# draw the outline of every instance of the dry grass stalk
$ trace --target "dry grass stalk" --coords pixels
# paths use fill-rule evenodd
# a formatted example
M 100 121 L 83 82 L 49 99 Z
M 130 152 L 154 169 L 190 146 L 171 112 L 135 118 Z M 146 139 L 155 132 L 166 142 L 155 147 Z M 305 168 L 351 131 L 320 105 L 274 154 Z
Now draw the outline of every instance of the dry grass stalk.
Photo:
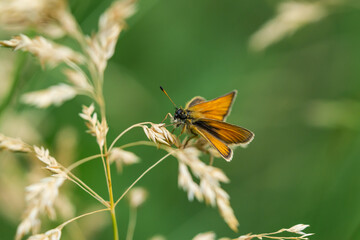
M 44 233 L 45 234 L 40 234 L 34 235 L 28 238 L 28 240 L 60 240 L 61 236 L 61 230 L 57 228 L 50 230 Z
M 68 10 L 67 1 L 65 0 L 13 0 L 9 1 L 1 1 L 0 4 L 0 25 L 6 29 L 20 31 L 29 28 L 34 28 L 39 32 L 54 38 L 60 38 L 67 34 L 76 38 L 81 34 L 78 28 L 78 26 L 73 16 Z
M 61 165 L 58 163 L 54 157 L 50 156 L 49 151 L 50 150 L 43 148 L 45 147 L 40 147 L 34 146 L 34 150 L 37 158 L 41 161 L 47 165 L 46 168 L 47 169 L 56 174 L 63 175 L 65 178 L 66 174 L 62 169 Z
M 176 143 L 176 137 L 172 134 L 165 128 L 165 124 L 154 124 L 152 123 L 150 128 L 145 125 L 142 125 L 142 127 L 148 139 L 158 144 L 164 144 L 170 146 L 175 143 Z
M 101 123 L 97 118 L 97 114 L 94 112 L 95 108 L 93 104 L 92 103 L 89 107 L 83 106 L 83 108 L 82 113 L 79 114 L 81 118 L 83 118 L 86 122 L 86 126 L 87 126 L 89 130 L 87 132 L 96 137 L 98 145 L 99 145 L 100 149 L 102 149 L 104 145 L 106 137 L 108 131 L 108 127 L 105 119 L 103 119 Z
M 250 48 L 256 51 L 260 51 L 265 49 L 269 46 L 292 34 L 300 28 L 308 24 L 319 21 L 327 15 L 327 10 L 323 3 L 319 2 L 308 2 L 290 1 L 280 3 L 277 9 L 277 15 L 262 26 L 257 32 L 253 34 L 250 40 Z
M 74 17 L 69 11 L 67 8 L 69 7 L 67 6 L 62 7 L 64 8 L 60 8 L 52 13 L 52 17 L 56 20 L 57 24 L 58 27 L 66 33 L 70 35 L 72 37 L 76 39 L 80 39 L 82 34 Z M 64 2 L 66 1 L 64 0 L 59 0 Z
M 135 6 L 135 1 L 131 0 L 121 0 L 113 3 L 101 16 L 99 22 L 99 32 L 90 38 L 87 38 L 88 47 L 87 51 L 92 61 L 97 68 L 98 72 L 103 73 L 105 69 L 107 64 L 107 60 L 113 56 L 115 48 L 116 43 L 118 39 L 119 35 L 125 24 L 125 20 L 134 14 L 136 9 Z
M 59 106 L 65 102 L 73 98 L 77 95 L 77 90 L 72 87 L 66 84 L 60 84 L 58 85 L 52 86 L 46 89 L 27 93 L 22 96 L 22 101 L 27 104 L 36 106 L 37 107 L 42 108 L 46 108 L 52 105 Z
M 0 149 L 3 150 L 7 150 L 17 152 L 29 152 L 31 151 L 31 147 L 25 143 L 20 139 L 11 138 L 4 135 L 0 133 Z
M 61 63 L 65 63 L 69 64 L 73 63 L 76 64 L 80 64 L 84 62 L 84 58 L 81 54 L 76 52 L 70 48 L 62 45 L 57 44 L 43 37 L 39 36 L 32 39 L 25 35 L 21 34 L 15 37 L 10 40 L 0 41 L 0 46 L 12 48 L 16 51 L 17 50 L 21 50 L 25 52 L 29 52 L 36 56 L 39 60 L 42 66 L 46 64 L 52 67 L 54 67 Z
M 92 93 L 94 92 L 94 88 L 93 87 L 89 82 L 87 77 L 84 73 L 80 71 L 76 71 L 71 69 L 66 69 L 65 68 L 64 73 L 66 76 L 68 81 L 74 85 L 77 88 L 86 92 Z
M 261 239 L 259 240 L 265 239 L 286 240 L 309 240 L 308 236 L 314 235 L 312 234 L 314 233 L 309 233 L 309 234 L 302 232 L 310 225 L 298 224 L 288 229 L 284 228 L 279 230 L 275 232 L 270 233 L 256 234 L 249 234 L 241 236 L 232 240 L 248 240 Z M 277 236 L 282 233 L 283 233 L 286 232 L 301 235 L 299 236 Z M 222 238 L 219 240 L 231 240 L 230 238 Z
M 188 192 L 189 201 L 195 196 L 201 202 L 203 198 L 207 204 L 218 207 L 221 215 L 225 221 L 232 230 L 236 231 L 239 224 L 230 205 L 229 196 L 220 186 L 221 182 L 227 183 L 229 180 L 223 172 L 218 168 L 207 165 L 199 159 L 200 151 L 193 147 L 189 147 L 178 151 L 174 154 L 179 161 L 179 186 Z M 196 184 L 193 180 L 191 175 L 187 168 L 190 168 L 193 175 L 200 180 L 200 184 Z
M 26 189 L 26 199 L 27 207 L 22 221 L 18 227 L 16 235 L 16 240 L 20 240 L 23 236 L 27 234 L 31 231 L 33 234 L 38 232 L 41 224 L 40 218 L 41 214 L 46 213 L 50 218 L 54 219 L 55 217 L 54 203 L 58 195 L 58 188 L 62 185 L 66 178 L 63 175 L 57 174 L 56 175 L 42 179 L 40 182 L 29 186 Z
M 44 26 L 45 23 L 49 23 L 55 13 L 65 7 L 65 0 L 12 0 L 10 1 L 0 1 L 0 12 L 2 13 L 0 16 L 0 24 L 8 28 L 22 29 L 30 26 L 35 27 L 38 25 Z

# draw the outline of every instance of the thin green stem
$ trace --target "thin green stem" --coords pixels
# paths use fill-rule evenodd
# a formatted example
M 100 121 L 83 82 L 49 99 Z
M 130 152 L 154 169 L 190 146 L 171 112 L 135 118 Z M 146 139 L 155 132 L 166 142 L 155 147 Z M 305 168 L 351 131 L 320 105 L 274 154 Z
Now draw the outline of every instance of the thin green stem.
M 130 147 L 142 145 L 145 146 L 151 146 L 159 148 L 165 150 L 169 152 L 174 149 L 168 146 L 160 144 L 162 145 L 160 145 L 150 141 L 135 141 L 137 142 L 133 142 L 131 143 L 125 144 L 119 147 L 119 148 L 124 149 Z
M 93 160 L 102 156 L 101 154 L 97 154 L 97 155 L 90 156 L 86 158 L 79 160 L 76 162 L 70 165 L 67 169 L 69 171 L 71 171 L 81 165 L 91 160 Z
M 142 145 L 147 146 L 152 146 L 157 147 L 157 144 L 153 143 L 155 142 L 145 141 L 137 141 L 135 142 L 130 143 L 126 144 L 125 144 L 119 147 L 119 148 L 124 149 L 130 147 Z
M 100 147 L 101 155 L 102 160 L 104 165 L 106 177 L 109 195 L 110 212 L 112 221 L 114 240 L 119 240 L 118 226 L 117 225 L 116 214 L 114 201 L 113 192 L 111 173 L 110 162 L 108 156 L 108 154 L 107 141 L 105 136 L 104 143 L 104 147 Z M 103 77 L 102 74 L 98 74 L 96 93 L 97 92 L 98 99 L 98 103 L 100 108 L 102 120 L 102 124 L 103 122 L 107 127 L 106 120 L 106 110 L 105 103 L 102 92 Z
M 101 158 L 103 165 L 105 174 L 106 182 L 109 195 L 110 193 L 111 180 L 109 180 L 109 175 L 108 171 L 109 171 L 107 164 L 107 163 L 104 157 L 103 151 L 100 147 L 101 157 Z
M 66 168 L 65 170 L 67 174 L 68 179 L 75 183 L 77 185 L 92 196 L 104 205 L 107 206 L 109 205 L 104 199 L 88 186 L 82 181 L 73 174 L 70 172 L 66 171 Z
M 117 223 L 116 216 L 114 201 L 112 183 L 111 174 L 110 163 L 107 153 L 106 142 L 105 144 L 104 151 L 105 149 L 106 158 L 105 156 L 107 171 L 106 169 L 107 174 L 108 184 L 109 195 L 110 205 L 110 210 L 112 221 L 113 226 L 114 240 L 118 240 L 119 238 Z
M 123 200 L 123 198 L 131 189 L 143 176 L 156 166 L 169 156 L 173 154 L 176 150 L 173 150 L 175 151 L 170 152 L 163 157 L 151 166 L 136 179 L 128 188 L 120 197 L 115 203 L 115 206 L 119 203 L 122 198 Z
M 126 238 L 126 240 L 132 240 L 133 238 L 135 228 L 136 224 L 137 214 L 137 208 L 133 207 L 130 207 L 129 221 L 127 233 Z
M 111 151 L 111 150 L 119 139 L 126 133 L 132 129 L 136 127 L 142 127 L 142 125 L 149 124 L 153 124 L 150 122 L 141 122 L 143 123 L 138 123 L 133 125 L 126 129 L 117 136 L 112 143 L 109 148 L 109 151 Z
M 60 230 L 68 224 L 80 218 L 90 215 L 97 213 L 106 211 L 110 211 L 110 209 L 108 208 L 104 209 L 98 210 L 92 212 L 86 213 L 71 219 L 63 223 L 56 228 L 59 229 L 60 229 Z

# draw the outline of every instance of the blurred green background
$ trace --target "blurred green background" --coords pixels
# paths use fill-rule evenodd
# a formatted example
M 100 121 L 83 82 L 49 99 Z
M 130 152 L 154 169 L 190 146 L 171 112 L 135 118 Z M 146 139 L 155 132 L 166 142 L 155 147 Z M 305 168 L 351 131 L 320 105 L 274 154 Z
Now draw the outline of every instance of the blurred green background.
M 324 19 L 304 27 L 262 52 L 254 52 L 249 49 L 249 38 L 275 15 L 278 1 L 186 0 L 143 0 L 139 2 L 137 14 L 128 21 L 128 28 L 121 36 L 114 56 L 110 61 L 106 71 L 104 91 L 110 128 L 108 139 L 112 140 L 120 132 L 132 124 L 145 121 L 160 122 L 167 112 L 173 112 L 173 106 L 159 89 L 161 84 L 177 104 L 184 106 L 186 102 L 196 95 L 211 99 L 237 88 L 238 95 L 227 121 L 250 129 L 257 135 L 247 149 L 237 148 L 232 162 L 228 163 L 221 159 L 216 159 L 215 166 L 222 168 L 232 182 L 222 186 L 230 195 L 233 208 L 240 223 L 238 234 L 232 232 L 223 221 L 217 210 L 195 201 L 189 202 L 185 193 L 177 187 L 178 166 L 175 158 L 167 159 L 142 179 L 138 184 L 149 190 L 149 199 L 139 211 L 134 239 L 147 239 L 156 234 L 160 234 L 171 240 L 190 239 L 200 232 L 213 231 L 220 237 L 236 237 L 243 234 L 269 232 L 300 223 L 312 225 L 306 232 L 316 233 L 309 239 L 360 239 L 360 80 L 360 7 L 359 3 L 346 1 L 332 8 Z M 70 126 L 76 129 L 78 144 L 76 160 L 98 152 L 94 138 L 85 133 L 86 128 L 78 115 L 83 104 L 91 104 L 86 97 L 78 97 L 58 108 L 54 107 L 44 110 L 35 110 L 18 102 L 21 93 L 42 88 L 63 78 L 58 70 L 41 71 L 40 66 L 29 55 L 15 98 L 0 117 L 3 122 L 9 111 L 20 113 L 30 109 L 41 116 L 41 121 L 34 123 L 43 139 L 41 143 L 53 150 L 58 130 Z M 123 174 L 114 174 L 117 197 L 149 166 L 164 155 L 163 151 L 147 147 L 137 147 L 130 149 L 141 157 L 142 163 L 125 168 Z M 99 15 L 110 5 L 111 1 L 85 1 L 75 0 L 70 2 L 72 12 L 80 23 L 85 33 L 89 34 L 96 29 Z M 104 178 L 100 162 L 91 162 L 79 168 L 77 174 L 103 196 L 107 195 Z M 94 200 L 68 182 L 64 188 L 71 189 L 71 199 L 77 207 L 77 215 L 87 211 L 86 205 L 95 204 Z M 13 239 L 21 214 L 15 215 L 12 221 L 0 212 L 0 225 L 1 239 Z M 121 239 L 124 239 L 128 218 L 128 205 L 122 202 L 117 210 Z M 87 239 L 112 239 L 110 218 L 104 213 L 105 226 Z M 139 128 L 128 134 L 119 144 L 145 139 L 145 135 Z M 6 39 L 12 36 L 2 31 L 1 37 Z M 0 55 L 9 54 L 9 50 L 1 49 Z M 64 239 L 71 239 L 64 229 Z M 26 167 L 26 161 L 20 161 L 20 165 Z M 2 157 L 1 162 L 10 161 Z

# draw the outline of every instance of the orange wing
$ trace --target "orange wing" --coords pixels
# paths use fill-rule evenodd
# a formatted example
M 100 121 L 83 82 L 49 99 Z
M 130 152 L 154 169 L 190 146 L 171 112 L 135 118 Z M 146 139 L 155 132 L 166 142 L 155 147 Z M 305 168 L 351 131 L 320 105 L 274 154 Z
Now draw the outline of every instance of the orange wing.
M 219 139 L 215 137 L 210 133 L 205 130 L 204 129 L 193 126 L 192 129 L 198 134 L 204 138 L 209 142 L 210 142 L 212 146 L 216 149 L 225 160 L 230 161 L 232 161 L 231 160 L 233 156 L 233 151 L 223 142 Z
M 245 145 L 251 142 L 254 138 L 254 134 L 250 131 L 244 128 L 224 122 L 216 120 L 208 119 L 200 119 L 193 122 L 192 125 L 196 132 L 210 142 L 214 148 L 218 150 L 221 155 L 225 160 L 230 161 L 233 154 L 231 149 L 226 145 L 231 144 L 236 144 Z
M 195 126 L 206 131 L 215 137 L 227 144 L 240 144 L 244 145 L 249 143 L 253 140 L 254 136 L 254 134 L 250 131 L 244 128 L 224 122 L 216 120 L 208 119 L 199 119 L 191 123 Z
M 235 90 L 223 96 L 207 101 L 200 97 L 196 97 L 191 100 L 186 106 L 186 110 L 190 110 L 192 118 L 205 118 L 218 120 L 223 121 L 229 113 L 230 112 L 231 106 L 236 96 L 237 91 Z

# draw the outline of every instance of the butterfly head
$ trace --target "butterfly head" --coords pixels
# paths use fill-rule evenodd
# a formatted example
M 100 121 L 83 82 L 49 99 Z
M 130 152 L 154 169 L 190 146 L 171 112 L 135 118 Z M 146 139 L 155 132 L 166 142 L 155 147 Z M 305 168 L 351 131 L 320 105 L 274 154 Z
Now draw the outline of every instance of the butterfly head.
M 185 110 L 182 108 L 177 108 L 175 109 L 174 118 L 174 122 L 177 123 L 185 123 L 185 122 L 189 117 L 189 112 Z

